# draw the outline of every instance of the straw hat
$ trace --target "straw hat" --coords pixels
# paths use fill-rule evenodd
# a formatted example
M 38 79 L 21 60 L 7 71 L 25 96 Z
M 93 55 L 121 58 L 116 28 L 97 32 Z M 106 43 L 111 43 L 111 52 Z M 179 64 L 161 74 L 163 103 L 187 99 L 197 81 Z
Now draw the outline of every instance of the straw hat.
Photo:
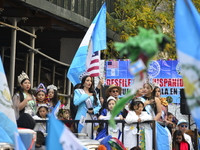
M 109 93 L 113 88 L 117 88 L 119 91 L 119 95 L 121 95 L 122 88 L 113 84 L 111 84 L 105 92 L 107 98 L 108 97 L 110 96 Z

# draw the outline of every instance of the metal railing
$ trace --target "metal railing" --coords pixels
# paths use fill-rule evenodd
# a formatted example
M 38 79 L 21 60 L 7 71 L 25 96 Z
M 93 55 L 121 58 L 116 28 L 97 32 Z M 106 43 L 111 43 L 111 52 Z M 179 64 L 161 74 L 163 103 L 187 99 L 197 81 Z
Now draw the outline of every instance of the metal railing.
M 113 12 L 114 8 L 114 4 L 115 0 L 46 0 L 56 5 L 69 10 L 87 18 L 93 20 L 96 15 L 100 9 L 103 3 L 106 2 L 107 6 L 107 12 Z
M 152 130 L 152 149 L 156 150 L 156 138 L 155 125 L 155 121 L 153 120 L 149 120 L 151 121 L 139 122 L 141 123 L 137 122 L 131 123 L 133 124 L 137 124 L 137 125 L 145 123 L 147 123 L 151 124 Z M 94 123 L 105 123 L 107 126 L 108 127 L 108 120 L 85 120 L 85 123 L 92 123 L 92 127 Z M 121 128 L 122 132 L 121 130 L 122 134 L 122 143 L 124 143 L 124 127 L 126 123 L 124 120 L 116 120 L 116 123 L 121 123 L 122 125 L 122 130 Z M 74 124 L 72 123 L 76 124 L 76 126 L 78 125 L 79 121 L 80 120 L 60 120 L 64 123 L 69 123 Z M 35 120 L 37 124 L 38 123 L 45 123 L 48 121 L 44 120 Z M 91 129 L 92 131 L 91 133 L 93 133 L 93 128 Z M 47 128 L 47 123 L 46 125 L 46 130 Z M 108 130 L 108 128 L 106 129 Z

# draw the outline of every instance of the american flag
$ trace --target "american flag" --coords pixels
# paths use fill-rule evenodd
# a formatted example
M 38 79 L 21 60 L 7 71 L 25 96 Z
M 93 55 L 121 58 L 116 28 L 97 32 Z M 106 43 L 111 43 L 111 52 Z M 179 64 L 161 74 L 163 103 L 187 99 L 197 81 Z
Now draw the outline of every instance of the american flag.
M 110 61 L 107 63 L 107 67 L 111 69 L 112 68 L 118 68 L 119 66 L 119 62 L 117 61 Z
M 80 77 L 88 71 L 88 74 L 90 74 L 93 76 L 99 76 L 99 74 L 100 52 L 97 52 L 106 49 L 106 4 L 104 3 L 101 8 L 97 15 L 88 29 L 76 53 L 71 64 L 67 74 L 68 79 L 72 82 L 73 86 L 81 82 Z M 93 56 L 94 52 L 96 52 Z
M 100 62 L 100 51 L 95 51 L 97 52 L 94 52 L 91 58 L 89 67 L 88 67 L 87 71 L 90 75 L 92 77 L 99 76 L 100 74 L 100 66 L 99 68 Z

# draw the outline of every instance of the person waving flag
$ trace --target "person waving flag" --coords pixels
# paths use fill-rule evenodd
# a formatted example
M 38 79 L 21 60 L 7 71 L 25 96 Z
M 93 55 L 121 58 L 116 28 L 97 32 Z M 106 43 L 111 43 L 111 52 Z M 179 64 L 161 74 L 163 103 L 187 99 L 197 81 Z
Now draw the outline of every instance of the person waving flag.
M 99 76 L 99 70 L 100 54 L 100 50 L 102 50 L 106 49 L 106 3 L 104 3 L 86 33 L 74 57 L 70 66 L 67 76 L 74 86 L 79 83 L 81 82 L 80 79 L 85 73 L 88 73 L 92 75 L 90 76 Z

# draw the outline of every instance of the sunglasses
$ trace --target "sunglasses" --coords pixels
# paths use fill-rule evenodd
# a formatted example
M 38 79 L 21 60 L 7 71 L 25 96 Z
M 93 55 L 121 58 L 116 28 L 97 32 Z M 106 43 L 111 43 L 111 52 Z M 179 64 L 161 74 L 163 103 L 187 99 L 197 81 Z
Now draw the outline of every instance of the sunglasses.
M 113 90 L 110 92 L 115 93 L 116 91 L 116 93 L 120 92 L 117 90 Z
M 183 127 L 187 128 L 187 125 L 181 125 L 182 129 Z

